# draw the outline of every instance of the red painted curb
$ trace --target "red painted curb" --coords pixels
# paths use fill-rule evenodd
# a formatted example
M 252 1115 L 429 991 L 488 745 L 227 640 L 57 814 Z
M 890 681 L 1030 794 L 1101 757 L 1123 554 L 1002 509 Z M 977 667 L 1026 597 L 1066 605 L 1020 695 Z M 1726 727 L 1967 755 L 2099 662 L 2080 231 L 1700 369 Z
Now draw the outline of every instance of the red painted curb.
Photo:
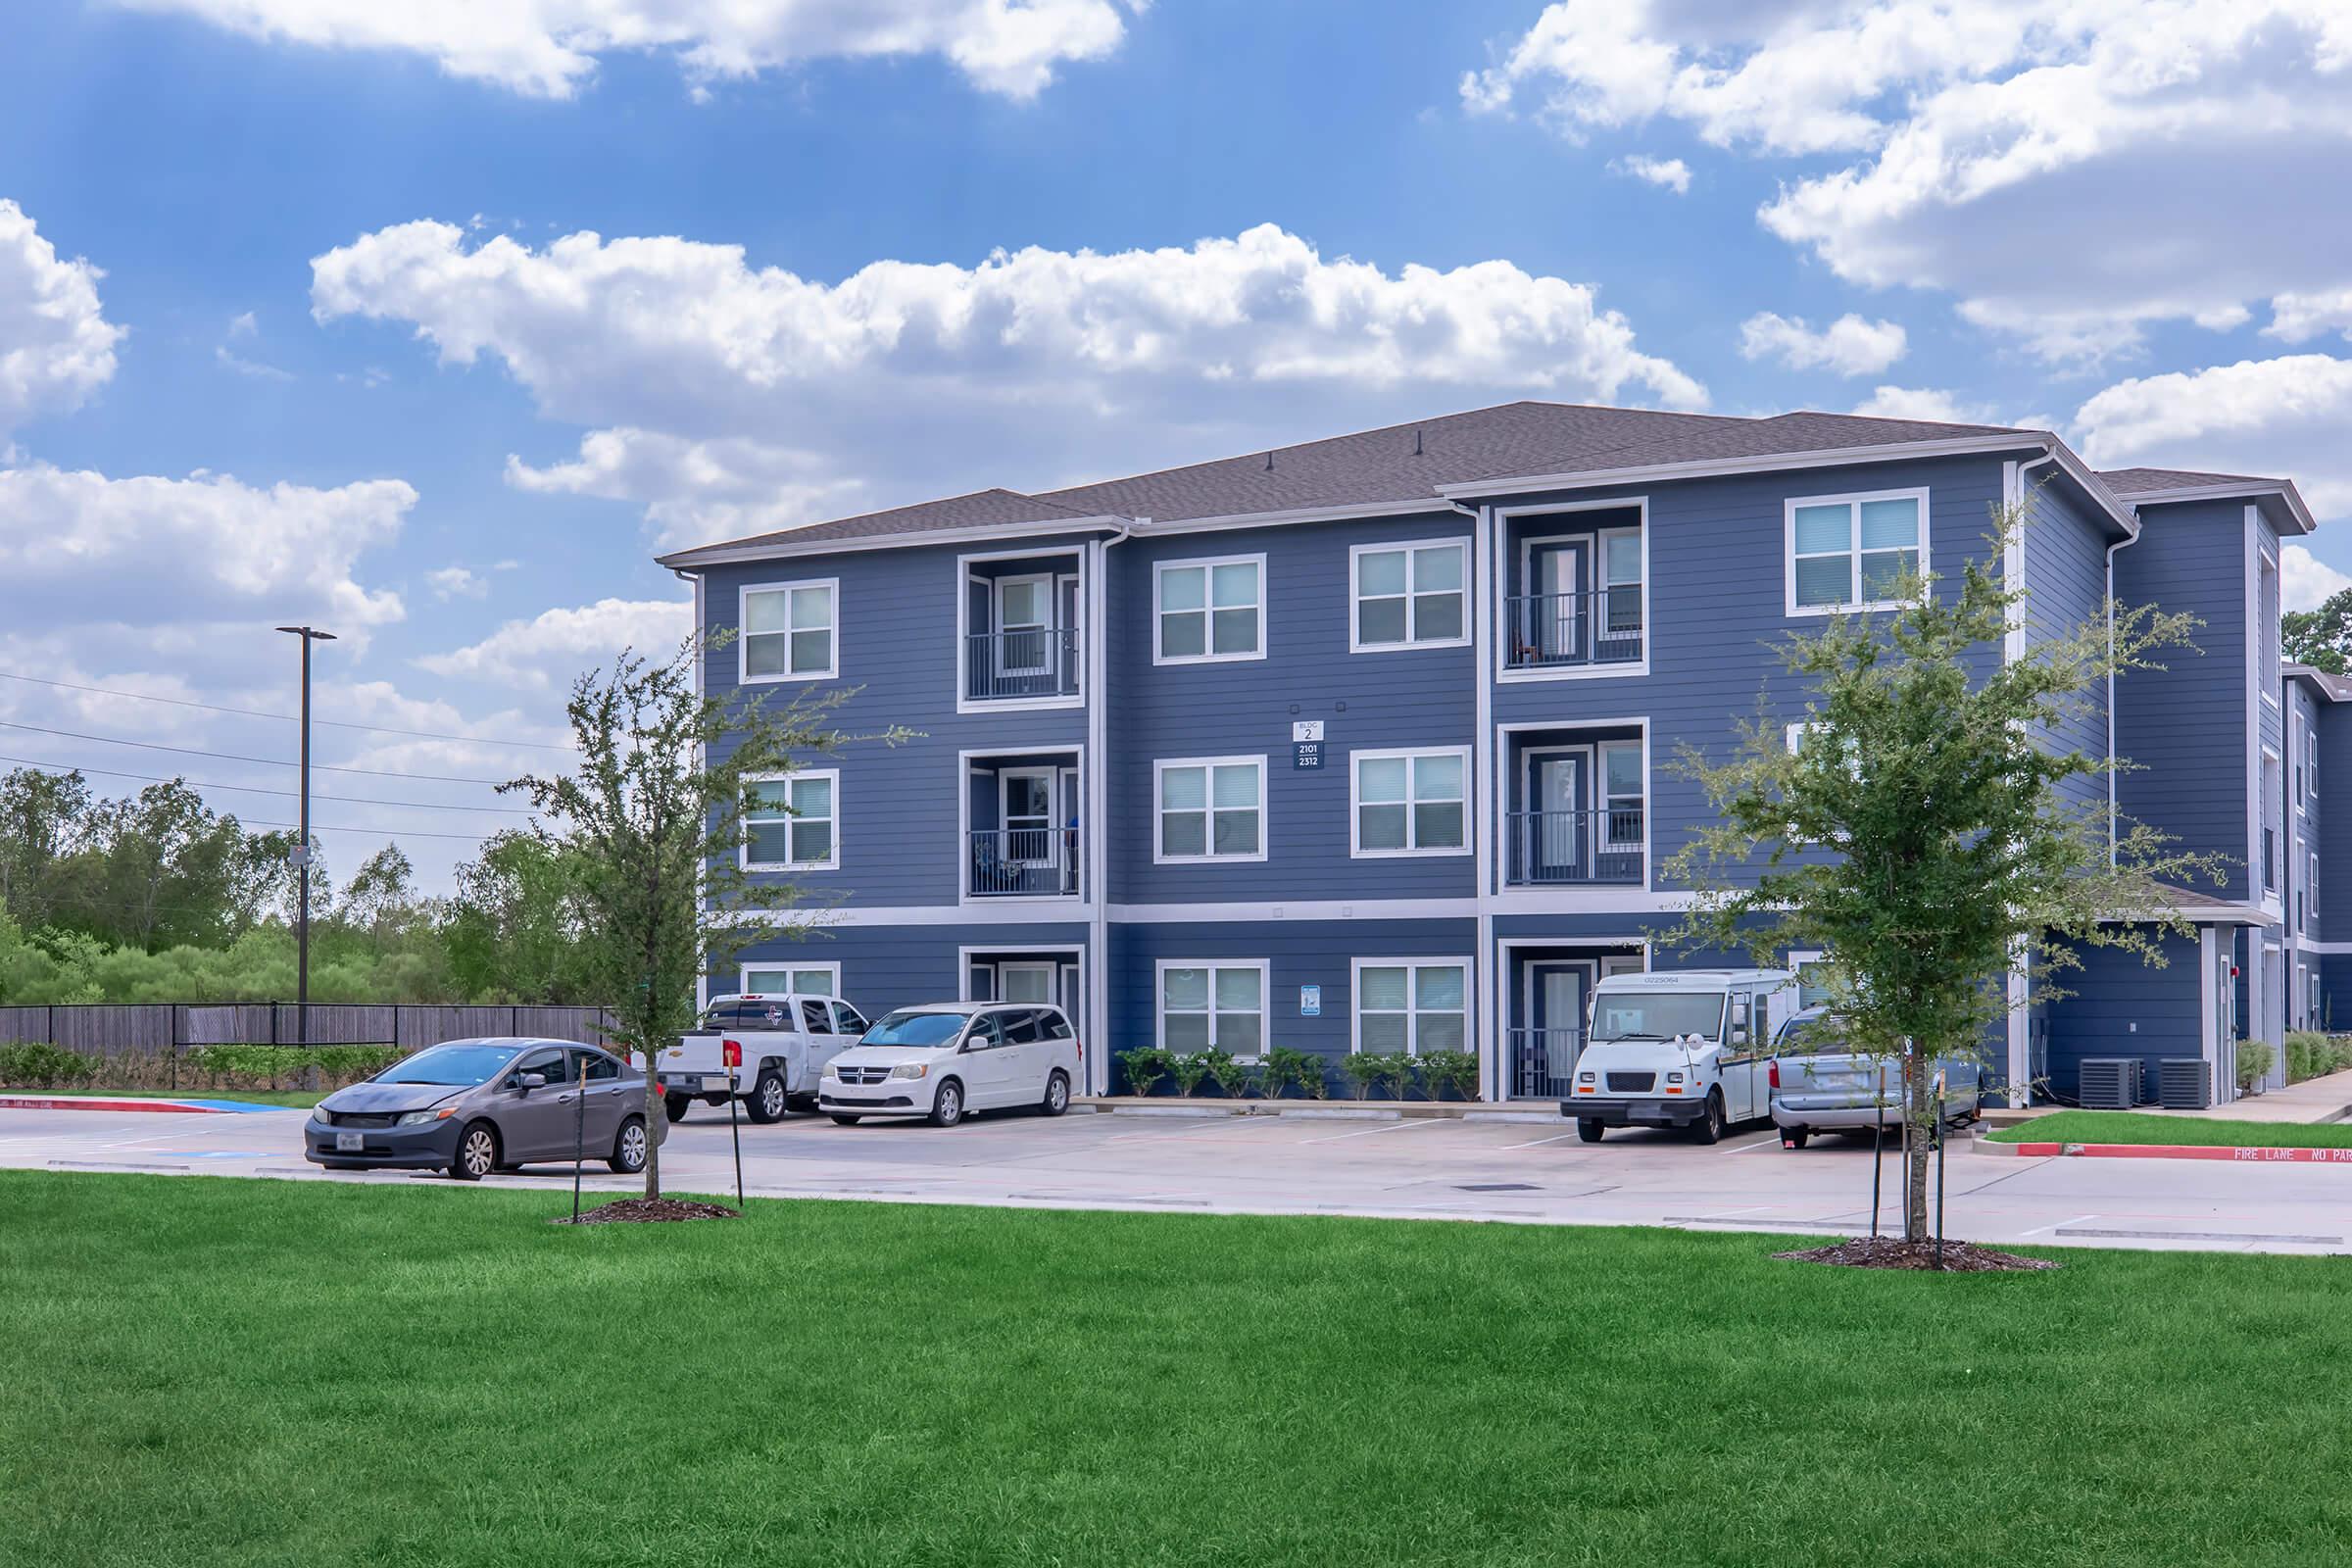
M 62 1110 L 110 1110 L 183 1113 L 225 1113 L 216 1107 L 164 1100 L 154 1100 L 0 1095 L 0 1108 L 28 1108 Z
M 2014 1151 L 2020 1157 L 2082 1157 L 2202 1159 L 2254 1163 L 2307 1162 L 2328 1163 L 2352 1163 L 2352 1147 L 2253 1147 L 2021 1143 L 1992 1146 Z

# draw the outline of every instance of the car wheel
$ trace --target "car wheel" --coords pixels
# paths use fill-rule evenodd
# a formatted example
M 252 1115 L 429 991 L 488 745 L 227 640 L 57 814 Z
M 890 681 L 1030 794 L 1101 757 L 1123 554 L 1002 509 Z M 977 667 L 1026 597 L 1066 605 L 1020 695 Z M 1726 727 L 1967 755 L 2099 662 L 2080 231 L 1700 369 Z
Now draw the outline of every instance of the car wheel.
M 477 1181 L 498 1169 L 500 1165 L 498 1140 L 495 1128 L 487 1121 L 474 1121 L 462 1131 L 452 1162 L 448 1169 L 452 1178 L 464 1181 Z
M 747 1112 L 749 1119 L 756 1124 L 768 1124 L 780 1120 L 786 1112 L 788 1098 L 784 1081 L 772 1072 L 764 1072 L 758 1079 L 748 1100 Z
M 1781 1139 L 1784 1148 L 1790 1150 L 1801 1150 L 1805 1148 L 1810 1136 L 1809 1128 L 1782 1128 Z
M 1709 1091 L 1701 1115 L 1691 1125 L 1692 1138 L 1701 1145 L 1714 1145 L 1720 1141 L 1725 1131 L 1726 1120 L 1724 1103 L 1718 1092 Z
M 1067 1110 L 1070 1100 L 1070 1086 L 1066 1075 L 1056 1069 L 1050 1075 L 1041 1108 L 1046 1116 L 1060 1116 Z
M 1577 1124 L 1577 1130 L 1580 1141 L 1589 1144 L 1596 1144 L 1602 1142 L 1605 1132 L 1604 1123 L 1594 1119 L 1580 1119 Z
M 664 1110 L 668 1120 L 673 1123 L 681 1121 L 686 1117 L 690 1105 L 694 1102 L 692 1097 L 675 1093 L 663 1096 Z
M 858 1115 L 834 1113 L 831 1118 L 835 1123 L 844 1126 L 857 1126 L 862 1118 Z
M 649 1140 L 643 1117 L 632 1115 L 623 1121 L 618 1131 L 612 1154 L 608 1158 L 609 1168 L 616 1174 L 633 1175 L 642 1173 L 648 1161 Z
M 942 1082 L 935 1093 L 934 1102 L 929 1118 L 933 1125 L 940 1127 L 953 1127 L 962 1119 L 964 1111 L 964 1094 L 959 1082 L 952 1078 Z

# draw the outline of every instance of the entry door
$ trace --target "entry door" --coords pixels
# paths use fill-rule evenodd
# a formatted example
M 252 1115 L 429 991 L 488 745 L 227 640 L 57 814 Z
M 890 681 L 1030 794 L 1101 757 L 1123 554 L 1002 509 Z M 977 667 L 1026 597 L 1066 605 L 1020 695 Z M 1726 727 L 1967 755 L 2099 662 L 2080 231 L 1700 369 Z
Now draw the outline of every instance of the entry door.
M 1062 767 L 1058 774 L 1059 811 L 1054 824 L 1059 835 L 1062 871 L 1061 892 L 1066 894 L 1079 892 L 1079 826 L 1081 798 L 1078 768 Z
M 1003 835 L 1004 840 L 1002 858 L 1009 863 L 1030 866 L 1049 865 L 1054 862 L 1053 826 L 1055 769 L 1046 768 L 1005 769 L 1001 775 Z
M 1040 961 L 1003 962 L 998 965 L 998 1001 L 1050 1004 L 1055 1001 L 1055 964 L 1050 960 Z
M 1051 576 L 1005 577 L 997 582 L 1000 674 L 1039 674 L 1049 670 L 1054 582 Z
M 1531 814 L 1526 817 L 1521 846 L 1529 881 L 1537 883 L 1584 880 L 1589 868 L 1590 820 L 1588 816 L 1590 755 L 1580 752 L 1540 753 L 1529 758 L 1525 797 Z
M 1527 1029 L 1515 1077 L 1517 1092 L 1530 1098 L 1559 1098 L 1569 1093 L 1576 1058 L 1581 1050 L 1587 1000 L 1590 992 L 1591 966 L 1584 962 L 1537 961 L 1528 966 L 1526 1009 Z
M 1585 613 L 1589 601 L 1591 581 L 1591 544 L 1584 539 L 1537 545 L 1530 554 L 1532 592 L 1541 596 L 1530 606 L 1537 617 L 1534 627 L 1541 659 L 1545 662 L 1577 662 L 1585 656 Z

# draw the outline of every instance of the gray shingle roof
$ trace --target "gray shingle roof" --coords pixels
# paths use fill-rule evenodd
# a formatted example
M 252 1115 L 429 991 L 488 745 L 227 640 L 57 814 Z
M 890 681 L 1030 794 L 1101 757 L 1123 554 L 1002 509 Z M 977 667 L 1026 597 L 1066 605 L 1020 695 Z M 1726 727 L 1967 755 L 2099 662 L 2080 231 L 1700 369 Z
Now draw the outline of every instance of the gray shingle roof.
M 2098 476 L 2121 498 L 2170 490 L 2203 488 L 2235 483 L 2265 486 L 2284 485 L 2286 481 L 2279 478 L 2151 467 L 2130 467 L 2113 470 L 2102 470 Z
M 1734 460 L 1945 439 L 2016 434 L 2023 445 L 2041 433 L 2001 427 L 1802 412 L 1758 418 L 1523 401 L 1284 447 L 1236 457 L 1029 495 L 1001 488 L 705 547 L 738 549 L 771 543 L 859 539 L 906 533 L 1103 516 L 1170 521 L 1329 508 L 1420 502 L 1442 508 L 1444 487 L 1524 475 L 1586 473 L 1678 463 Z M 690 550 L 664 559 L 675 562 L 701 554 Z

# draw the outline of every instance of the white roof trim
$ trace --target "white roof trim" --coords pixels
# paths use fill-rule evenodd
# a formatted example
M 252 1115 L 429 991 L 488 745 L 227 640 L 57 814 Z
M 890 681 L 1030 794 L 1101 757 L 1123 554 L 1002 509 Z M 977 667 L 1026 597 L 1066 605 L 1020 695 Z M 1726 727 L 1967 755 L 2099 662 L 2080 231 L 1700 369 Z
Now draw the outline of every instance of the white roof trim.
M 918 530 L 869 536 L 835 537 L 795 542 L 789 534 L 775 541 L 733 543 L 694 548 L 656 558 L 658 564 L 678 569 L 803 556 L 846 554 L 873 550 L 949 544 L 969 540 L 1020 539 L 1132 526 L 1132 519 L 1105 514 L 1012 524 L 973 525 L 953 528 Z
M 2254 496 L 2278 496 L 2305 534 L 2317 532 L 2317 521 L 2292 483 L 2266 480 L 2252 483 L 2220 483 L 2209 485 L 2176 487 L 2157 491 L 2134 493 L 2127 499 L 2132 507 L 2211 500 L 2231 500 Z

